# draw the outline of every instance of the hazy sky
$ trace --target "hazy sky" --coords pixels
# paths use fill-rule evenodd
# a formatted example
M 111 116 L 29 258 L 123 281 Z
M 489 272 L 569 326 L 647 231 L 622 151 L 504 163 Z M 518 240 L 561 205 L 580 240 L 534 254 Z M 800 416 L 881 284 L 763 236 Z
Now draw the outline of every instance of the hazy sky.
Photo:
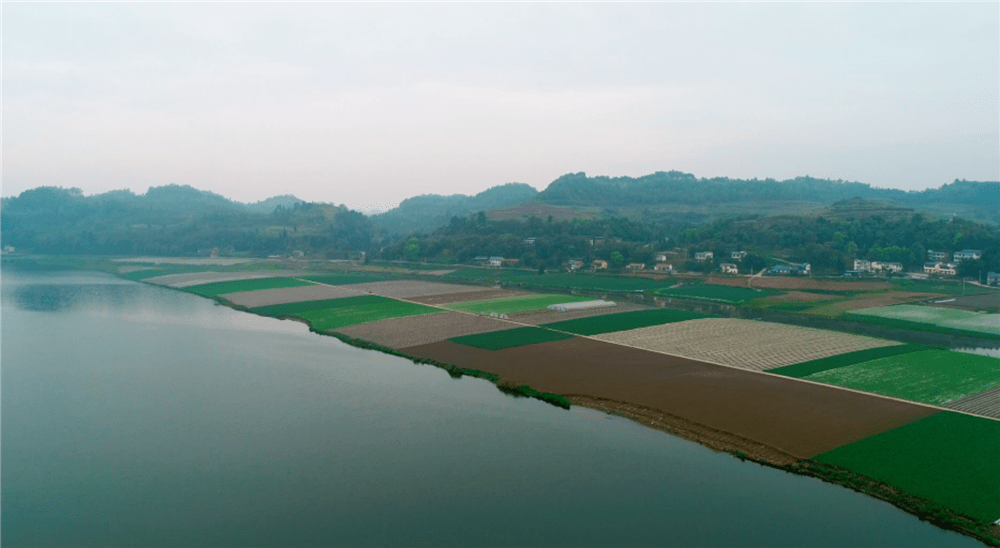
M 515 3 L 259 3 L 2 3 L 3 196 L 41 185 L 76 186 L 88 194 L 126 187 L 140 193 L 153 185 L 188 184 L 246 202 L 291 192 L 306 200 L 379 205 L 421 193 L 473 193 L 514 180 L 542 188 L 561 174 L 584 171 L 591 175 L 638 175 L 673 169 L 708 176 L 789 178 L 802 175 L 859 181 L 885 187 L 922 190 L 959 179 L 1000 180 L 1000 94 L 1000 3 Z

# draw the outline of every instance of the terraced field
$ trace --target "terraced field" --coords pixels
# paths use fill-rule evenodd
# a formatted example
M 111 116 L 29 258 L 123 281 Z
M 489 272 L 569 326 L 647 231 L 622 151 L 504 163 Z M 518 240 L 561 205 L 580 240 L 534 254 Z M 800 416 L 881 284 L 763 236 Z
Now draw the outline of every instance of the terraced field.
M 455 337 L 513 329 L 515 325 L 492 318 L 456 312 L 443 312 L 443 313 L 387 319 L 339 328 L 334 331 L 351 337 L 361 339 L 394 349 L 443 341 Z
M 576 334 L 590 336 L 612 332 L 623 331 L 682 321 L 705 318 L 710 317 L 707 315 L 688 311 L 667 309 L 650 309 L 584 318 L 543 324 L 544 327 Z
M 967 412 L 1000 419 L 1000 386 L 962 399 L 948 403 L 945 407 Z
M 755 299 L 778 294 L 772 290 L 756 290 L 743 287 L 734 287 L 718 285 L 695 285 L 675 288 L 665 288 L 656 290 L 655 294 L 659 296 L 687 299 L 693 299 L 736 304 Z
M 836 332 L 779 324 L 735 319 L 710 318 L 698 319 L 598 335 L 595 338 L 615 343 L 756 371 L 761 371 L 849 352 L 898 344 L 894 342 Z
M 290 288 L 280 288 L 222 294 L 220 297 L 234 304 L 251 308 L 312 301 L 321 301 L 362 295 L 361 293 L 341 286 L 330 286 L 314 284 Z
M 573 338 L 572 335 L 535 327 L 522 327 L 507 330 L 484 333 L 453 338 L 448 340 L 455 343 L 476 348 L 493 351 Z
M 260 290 L 312 286 L 312 283 L 295 278 L 283 277 L 273 277 L 269 278 L 258 278 L 216 282 L 185 287 L 188 291 L 206 297 L 212 297 L 224 294 L 242 292 L 254 292 Z
M 492 313 L 505 314 L 545 309 L 548 305 L 575 302 L 591 301 L 591 297 L 575 296 L 529 294 L 512 297 L 446 304 L 445 307 L 455 310 L 479 314 L 488 314 Z
M 1000 386 L 1000 359 L 979 355 L 935 349 L 890 356 L 815 373 L 801 378 L 809 380 L 935 405 L 943 405 Z
M 935 502 L 973 518 L 987 522 L 1000 519 L 1000 469 L 997 465 L 997 449 L 1000 438 L 1000 422 L 949 412 L 940 412 L 924 419 L 818 455 L 816 460 L 862 474 L 898 488 L 907 493 Z
M 1000 314 L 989 314 L 972 312 L 963 310 L 913 305 L 896 305 L 898 306 L 879 307 L 853 311 L 848 317 L 852 319 L 866 319 L 871 322 L 876 323 L 880 322 L 890 325 L 910 326 L 922 324 L 947 331 L 972 332 L 983 333 L 1000 338 Z

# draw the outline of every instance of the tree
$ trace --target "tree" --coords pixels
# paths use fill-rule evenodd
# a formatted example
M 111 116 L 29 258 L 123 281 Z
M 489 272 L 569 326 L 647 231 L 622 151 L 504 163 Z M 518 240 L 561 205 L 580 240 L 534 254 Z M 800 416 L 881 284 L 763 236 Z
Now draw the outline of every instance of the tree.
M 620 252 L 616 251 L 611 254 L 610 261 L 612 268 L 621 268 L 624 264 L 624 258 Z
M 405 254 L 408 259 L 414 260 L 418 257 L 420 249 L 418 239 L 412 236 L 407 242 L 404 249 Z

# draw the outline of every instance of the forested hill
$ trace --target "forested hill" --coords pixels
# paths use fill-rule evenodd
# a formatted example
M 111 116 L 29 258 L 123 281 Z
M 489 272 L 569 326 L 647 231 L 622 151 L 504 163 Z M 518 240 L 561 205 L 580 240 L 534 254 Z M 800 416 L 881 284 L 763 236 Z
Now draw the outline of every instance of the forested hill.
M 550 205 L 628 209 L 645 209 L 678 205 L 695 206 L 731 204 L 742 204 L 749 208 L 745 213 L 781 213 L 781 203 L 814 203 L 821 206 L 852 198 L 886 201 L 938 213 L 957 213 L 966 217 L 1000 223 L 1000 182 L 956 181 L 938 188 L 918 192 L 876 188 L 863 183 L 801 177 L 789 180 L 760 179 L 698 178 L 688 173 L 669 171 L 638 177 L 588 177 L 585 173 L 567 174 L 554 181 L 535 198 Z
M 509 183 L 488 189 L 473 196 L 458 194 L 449 196 L 435 195 L 422 195 L 403 200 L 398 207 L 385 213 L 373 216 L 372 221 L 384 228 L 390 236 L 399 236 L 414 233 L 429 233 L 448 224 L 453 216 L 464 217 L 473 213 L 517 206 L 532 201 L 538 193 L 532 186 L 520 183 Z

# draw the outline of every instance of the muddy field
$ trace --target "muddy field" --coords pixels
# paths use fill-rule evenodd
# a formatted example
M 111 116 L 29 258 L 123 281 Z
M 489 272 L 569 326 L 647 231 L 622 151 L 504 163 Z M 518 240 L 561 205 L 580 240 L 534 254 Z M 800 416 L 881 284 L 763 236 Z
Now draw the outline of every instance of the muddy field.
M 453 303 L 500 298 L 511 297 L 529 294 L 525 292 L 497 289 L 480 289 L 470 286 L 470 291 L 461 293 L 449 293 L 408 298 L 408 300 L 422 304 L 433 305 L 443 305 Z
M 516 328 L 516 325 L 487 317 L 454 312 L 391 319 L 372 322 L 336 329 L 338 333 L 376 343 L 380 345 L 396 349 L 442 341 L 454 337 L 506 330 Z
M 1000 310 L 1000 291 L 995 291 L 978 295 L 956 296 L 941 300 L 947 300 L 950 302 L 942 303 L 937 303 L 932 306 L 947 308 L 955 308 L 973 311 L 989 311 Z
M 598 335 L 594 338 L 617 344 L 672 354 L 689 358 L 751 370 L 760 371 L 859 350 L 900 344 L 895 342 L 837 332 L 774 323 L 722 318 L 706 318 Z
M 812 314 L 830 317 L 835 317 L 847 311 L 886 306 L 923 300 L 940 297 L 940 294 L 913 292 L 892 291 L 883 294 L 871 295 L 862 295 L 857 298 L 818 306 L 807 311 L 808 314 Z
M 808 458 L 846 444 L 931 415 L 934 410 L 914 405 L 784 378 L 725 368 L 683 358 L 678 358 L 590 339 L 576 338 L 496 351 L 480 350 L 448 341 L 404 348 L 402 352 L 412 356 L 496 373 L 506 381 L 529 385 L 536 390 L 574 397 L 585 396 L 645 407 L 760 443 L 799 458 Z
M 415 297 L 475 292 L 482 291 L 481 287 L 462 285 L 403 280 L 394 281 L 374 282 L 349 285 L 345 287 L 359 291 L 392 298 L 403 299 L 411 299 Z
M 511 320 L 526 324 L 537 325 L 554 322 L 568 320 L 641 310 L 653 309 L 653 308 L 632 303 L 616 301 L 617 306 L 612 307 L 561 312 L 544 309 L 508 315 Z
M 362 293 L 340 286 L 313 285 L 309 286 L 286 288 L 280 288 L 232 293 L 225 294 L 219 296 L 234 304 L 251 308 L 274 305 L 350 297 L 362 295 Z
M 262 278 L 275 277 L 300 276 L 306 273 L 298 271 L 284 271 L 273 270 L 269 271 L 252 271 L 218 272 L 212 271 L 165 275 L 147 278 L 143 281 L 160 285 L 166 285 L 177 288 L 181 288 L 208 283 Z

